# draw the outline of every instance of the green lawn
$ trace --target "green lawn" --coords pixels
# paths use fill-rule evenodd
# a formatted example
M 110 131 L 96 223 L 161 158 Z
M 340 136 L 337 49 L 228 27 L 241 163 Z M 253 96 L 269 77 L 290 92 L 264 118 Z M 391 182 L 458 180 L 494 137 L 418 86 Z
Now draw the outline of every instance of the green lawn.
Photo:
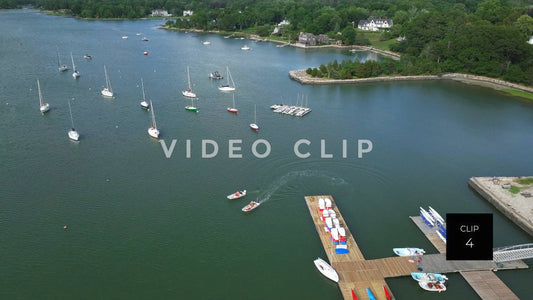
M 518 194 L 520 192 L 520 188 L 516 186 L 512 185 L 509 189 L 510 192 L 514 194 Z
M 503 89 L 501 90 L 512 95 L 527 99 L 533 101 L 533 93 L 512 89 Z
M 523 185 L 532 184 L 533 184 L 533 178 L 525 178 L 523 179 L 518 179 L 517 182 Z

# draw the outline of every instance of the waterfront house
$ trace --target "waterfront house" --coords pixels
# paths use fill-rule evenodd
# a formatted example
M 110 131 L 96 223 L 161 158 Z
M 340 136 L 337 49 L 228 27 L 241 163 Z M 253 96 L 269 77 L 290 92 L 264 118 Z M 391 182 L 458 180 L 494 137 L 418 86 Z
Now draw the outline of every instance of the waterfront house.
M 184 10 L 183 13 L 184 18 L 186 16 L 192 16 L 193 14 L 193 10 Z
M 153 17 L 171 17 L 172 15 L 173 14 L 169 14 L 167 10 L 157 9 L 153 9 L 151 15 Z
M 368 31 L 378 31 L 378 30 L 391 28 L 393 26 L 393 22 L 392 19 L 387 19 L 375 18 L 371 17 L 366 20 L 360 20 L 358 24 L 358 29 Z
M 315 35 L 311 33 L 308 33 L 300 32 L 298 43 L 302 44 L 306 46 L 314 46 L 317 44 L 317 40 Z
M 289 21 L 285 19 L 283 21 L 279 23 L 275 26 L 273 31 L 272 34 L 272 35 L 277 34 L 282 27 L 286 25 L 290 25 L 290 21 Z

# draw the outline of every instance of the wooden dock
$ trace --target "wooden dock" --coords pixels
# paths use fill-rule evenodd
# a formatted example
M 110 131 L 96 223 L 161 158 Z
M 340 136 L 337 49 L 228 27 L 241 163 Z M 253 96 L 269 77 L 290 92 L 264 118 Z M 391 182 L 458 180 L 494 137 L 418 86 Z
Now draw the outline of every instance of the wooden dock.
M 384 278 L 404 276 L 410 276 L 410 272 L 418 272 L 419 265 L 426 272 L 446 273 L 455 272 L 460 272 L 482 299 L 519 299 L 491 270 L 498 269 L 513 269 L 528 268 L 527 264 L 520 261 L 501 263 L 495 263 L 491 261 L 447 261 L 445 257 L 446 246 L 435 233 L 435 229 L 431 229 L 424 224 L 420 217 L 410 217 L 441 254 L 424 255 L 420 265 L 409 262 L 409 257 L 392 257 L 365 261 L 364 257 L 331 195 L 321 195 L 319 196 L 305 196 L 305 200 L 316 229 L 322 243 L 329 262 L 339 275 L 339 287 L 345 299 L 352 299 L 351 290 L 353 289 L 359 299 L 369 299 L 366 290 L 368 286 L 377 300 L 386 299 L 384 288 L 385 286 L 394 299 L 393 295 Z M 329 198 L 340 224 L 346 231 L 346 244 L 350 252 L 346 254 L 337 254 L 329 233 L 325 228 L 325 224 L 321 219 L 321 214 L 318 209 L 318 198 Z

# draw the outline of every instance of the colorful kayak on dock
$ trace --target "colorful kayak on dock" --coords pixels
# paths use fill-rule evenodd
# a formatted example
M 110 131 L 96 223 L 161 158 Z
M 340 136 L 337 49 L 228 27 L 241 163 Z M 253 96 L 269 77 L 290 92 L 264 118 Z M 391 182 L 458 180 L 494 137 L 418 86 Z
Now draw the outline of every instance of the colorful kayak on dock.
M 369 300 L 376 300 L 376 299 L 368 287 L 366 287 L 367 295 L 368 293 Z
M 391 300 L 392 298 L 385 285 L 383 287 L 385 295 L 387 300 Z
M 355 293 L 353 289 L 351 289 L 352 299 L 354 300 L 358 300 L 358 298 Z

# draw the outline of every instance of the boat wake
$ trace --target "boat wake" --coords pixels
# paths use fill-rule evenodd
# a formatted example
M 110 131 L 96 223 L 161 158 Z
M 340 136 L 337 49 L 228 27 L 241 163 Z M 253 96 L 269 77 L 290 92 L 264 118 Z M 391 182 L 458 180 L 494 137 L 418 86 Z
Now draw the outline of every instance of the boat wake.
M 342 185 L 347 183 L 344 179 L 327 172 L 323 171 L 307 170 L 303 170 L 299 171 L 293 171 L 286 174 L 276 180 L 264 191 L 258 196 L 256 202 L 263 203 L 269 200 L 274 193 L 291 181 L 299 178 L 306 177 L 311 177 L 327 179 L 331 185 Z

